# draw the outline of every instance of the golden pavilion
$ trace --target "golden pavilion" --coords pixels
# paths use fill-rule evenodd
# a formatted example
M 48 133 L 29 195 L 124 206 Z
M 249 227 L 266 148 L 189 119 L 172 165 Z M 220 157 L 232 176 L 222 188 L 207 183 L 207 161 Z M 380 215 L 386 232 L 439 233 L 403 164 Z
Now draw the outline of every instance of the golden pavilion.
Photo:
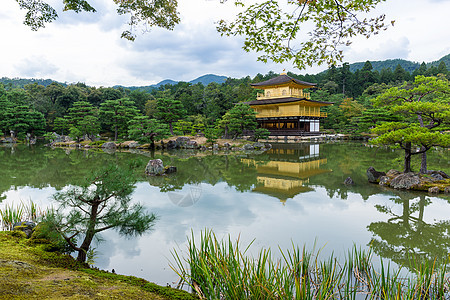
M 332 102 L 324 102 L 311 100 L 309 93 L 304 92 L 304 89 L 312 88 L 316 87 L 316 84 L 298 80 L 283 73 L 281 75 L 263 82 L 251 84 L 252 88 L 263 90 L 263 92 L 257 94 L 257 100 L 246 102 L 249 105 L 256 111 L 256 115 L 258 126 L 269 130 L 272 135 L 284 135 L 288 136 L 303 135 L 312 135 L 320 133 L 320 119 L 327 117 L 326 113 L 321 111 L 321 107 L 332 105 Z

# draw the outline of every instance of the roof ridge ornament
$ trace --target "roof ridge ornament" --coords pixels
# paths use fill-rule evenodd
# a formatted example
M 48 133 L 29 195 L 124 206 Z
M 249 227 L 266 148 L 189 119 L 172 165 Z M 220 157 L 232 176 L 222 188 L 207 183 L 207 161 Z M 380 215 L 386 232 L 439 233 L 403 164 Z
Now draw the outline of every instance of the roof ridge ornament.
M 287 69 L 283 69 L 283 72 L 279 74 L 282 75 L 287 75 L 286 70 Z

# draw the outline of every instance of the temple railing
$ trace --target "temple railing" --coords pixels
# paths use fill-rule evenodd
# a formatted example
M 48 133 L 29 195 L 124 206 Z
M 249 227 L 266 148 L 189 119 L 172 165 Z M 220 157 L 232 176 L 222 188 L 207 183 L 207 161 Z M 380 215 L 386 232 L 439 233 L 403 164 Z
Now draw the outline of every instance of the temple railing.
M 257 93 L 257 100 L 261 100 L 278 98 L 293 97 L 303 98 L 310 99 L 310 93 L 306 93 L 301 90 L 300 92 L 295 92 L 293 91 L 289 93 L 275 92 L 273 92 Z
M 257 112 L 256 118 L 280 117 L 290 117 L 294 116 L 303 117 L 323 117 L 323 118 L 327 117 L 327 113 L 323 112 L 305 111 L 300 111 L 299 114 L 293 115 L 292 112 L 286 112 L 286 113 L 274 111 L 265 111 L 261 112 Z

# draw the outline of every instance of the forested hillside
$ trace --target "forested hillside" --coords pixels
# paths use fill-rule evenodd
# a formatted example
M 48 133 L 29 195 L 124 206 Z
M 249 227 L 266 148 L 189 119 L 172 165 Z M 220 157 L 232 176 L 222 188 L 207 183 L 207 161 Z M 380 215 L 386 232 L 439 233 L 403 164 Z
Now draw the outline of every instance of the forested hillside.
M 8 135 L 12 132 L 20 139 L 28 135 L 42 135 L 46 132 L 69 134 L 75 138 L 90 137 L 100 134 L 117 139 L 123 139 L 131 137 L 145 137 L 151 142 L 158 138 L 172 134 L 187 134 L 201 132 L 209 132 L 213 136 L 221 135 L 233 128 L 232 122 L 242 122 L 232 116 L 248 114 L 243 107 L 235 104 L 256 99 L 257 90 L 251 88 L 250 84 L 270 79 L 279 75 L 273 72 L 266 74 L 258 74 L 254 77 L 229 78 L 222 84 L 212 82 L 208 84 L 180 82 L 173 84 L 165 84 L 147 91 L 138 89 L 132 90 L 121 87 L 90 87 L 82 83 L 66 85 L 55 82 L 45 84 L 38 81 L 32 81 L 20 87 L 9 84 L 0 84 L 0 133 Z M 428 67 L 424 64 L 410 74 L 398 64 L 394 69 L 384 68 L 380 71 L 375 70 L 370 62 L 366 62 L 361 69 L 352 72 L 349 63 L 338 68 L 333 67 L 325 72 L 313 75 L 299 75 L 292 73 L 287 74 L 302 81 L 317 83 L 317 88 L 310 91 L 312 100 L 334 102 L 334 105 L 324 108 L 329 117 L 321 121 L 321 130 L 348 133 L 368 132 L 370 128 L 382 121 L 398 120 L 398 114 L 392 114 L 388 109 L 374 108 L 372 102 L 375 97 L 389 88 L 413 80 L 417 75 L 449 77 L 446 64 L 441 61 L 438 66 Z

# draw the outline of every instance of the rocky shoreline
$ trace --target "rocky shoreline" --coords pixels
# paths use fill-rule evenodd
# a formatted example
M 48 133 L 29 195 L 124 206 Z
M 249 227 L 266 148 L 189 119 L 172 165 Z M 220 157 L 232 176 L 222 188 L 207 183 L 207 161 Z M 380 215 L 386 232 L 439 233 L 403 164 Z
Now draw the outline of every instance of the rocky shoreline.
M 154 149 L 161 150 L 189 149 L 203 151 L 264 151 L 273 147 L 268 143 L 251 142 L 243 140 L 232 141 L 226 140 L 218 140 L 218 142 L 208 146 L 206 144 L 206 138 L 204 141 L 197 139 L 184 136 L 174 138 L 160 141 L 159 143 L 155 143 Z M 110 141 L 100 141 L 100 140 L 92 142 L 88 141 L 76 142 L 65 137 L 53 140 L 48 146 L 57 147 L 61 147 L 82 148 L 86 149 L 93 148 L 98 148 L 111 150 L 118 149 L 151 149 L 151 144 L 140 144 L 135 141 L 116 142 Z
M 395 189 L 405 190 L 426 191 L 431 194 L 437 194 L 441 193 L 450 194 L 450 177 L 445 172 L 430 170 L 425 174 L 411 172 L 405 173 L 392 169 L 387 172 L 382 172 L 376 171 L 374 167 L 369 167 L 366 172 L 369 183 L 378 184 L 381 186 L 389 187 Z

